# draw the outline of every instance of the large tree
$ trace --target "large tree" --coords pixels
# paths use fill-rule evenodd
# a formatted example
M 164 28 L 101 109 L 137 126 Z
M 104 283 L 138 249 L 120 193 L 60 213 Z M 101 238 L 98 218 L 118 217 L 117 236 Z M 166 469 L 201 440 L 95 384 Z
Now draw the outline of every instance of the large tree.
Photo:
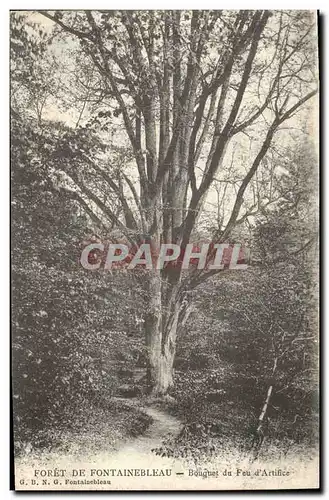
M 85 166 L 78 169 L 67 163 L 65 174 L 77 189 L 76 199 L 104 226 L 110 228 L 115 224 L 131 242 L 174 243 L 185 247 L 194 237 L 198 222 L 213 188 L 221 189 L 222 200 L 226 199 L 226 214 L 211 231 L 211 242 L 228 242 L 237 225 L 261 208 L 261 198 L 267 205 L 276 200 L 273 171 L 268 156 L 276 140 L 284 138 L 279 129 L 288 127 L 316 93 L 315 30 L 315 17 L 310 13 L 298 11 L 242 11 L 87 11 L 83 12 L 39 11 L 46 18 L 52 21 L 61 36 L 66 35 L 76 56 L 76 71 L 85 94 L 79 109 L 83 112 L 87 103 L 89 117 L 102 106 L 97 118 L 103 127 L 102 140 L 111 126 L 121 127 L 121 138 L 125 136 L 129 144 L 129 154 L 116 171 L 100 156 L 81 153 L 79 162 Z M 145 335 L 148 354 L 148 373 L 150 385 L 156 394 L 165 394 L 171 386 L 177 331 L 187 312 L 187 293 L 217 271 L 196 270 L 185 272 L 178 266 L 148 272 L 149 302 L 145 320 Z M 136 172 L 132 177 L 126 168 L 134 161 Z M 263 182 L 259 182 L 256 174 L 262 170 Z M 108 146 L 114 149 L 110 138 Z

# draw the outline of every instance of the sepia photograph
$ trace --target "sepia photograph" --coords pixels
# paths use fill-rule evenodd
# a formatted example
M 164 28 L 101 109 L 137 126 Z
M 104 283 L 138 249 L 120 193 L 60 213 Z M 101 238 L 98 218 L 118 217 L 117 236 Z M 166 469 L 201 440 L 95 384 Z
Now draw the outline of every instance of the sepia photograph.
M 11 425 L 13 454 L 13 489 L 21 491 L 190 491 L 319 490 L 319 149 L 319 12 L 308 10 L 77 10 L 10 10 L 11 311 Z

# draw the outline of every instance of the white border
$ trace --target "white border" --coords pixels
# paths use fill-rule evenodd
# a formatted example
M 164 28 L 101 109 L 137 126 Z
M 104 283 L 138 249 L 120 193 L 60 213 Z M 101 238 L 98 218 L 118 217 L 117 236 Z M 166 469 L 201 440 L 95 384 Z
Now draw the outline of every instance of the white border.
M 328 106 L 324 94 L 326 90 L 323 83 L 328 81 L 328 70 L 329 60 L 328 41 L 324 29 L 328 29 L 328 2 L 324 0 L 316 2 L 305 1 L 279 0 L 268 2 L 256 0 L 247 3 L 242 1 L 233 0 L 225 2 L 205 0 L 201 1 L 190 0 L 142 1 L 120 0 L 120 2 L 111 2 L 103 0 L 92 2 L 86 0 L 53 2 L 46 0 L 36 2 L 32 5 L 25 1 L 17 0 L 13 2 L 3 2 L 0 7 L 0 42 L 1 66 L 2 70 L 0 79 L 1 85 L 1 149 L 3 156 L 0 185 L 1 243 L 0 259 L 1 267 L 1 294 L 0 298 L 2 327 L 1 331 L 0 366 L 1 371 L 0 384 L 1 389 L 0 398 L 1 409 L 0 416 L 0 488 L 1 498 L 10 498 L 14 493 L 9 491 L 9 327 L 9 225 L 9 148 L 8 144 L 9 132 L 9 16 L 9 10 L 68 9 L 175 9 L 248 9 L 319 9 L 325 19 L 322 25 L 322 49 L 323 53 L 322 84 L 323 127 L 327 123 L 328 113 Z M 322 166 L 323 198 L 323 212 L 322 216 L 323 228 L 324 251 L 327 246 L 326 237 L 329 233 L 329 222 L 328 203 L 325 203 L 329 193 L 329 175 L 325 173 L 327 166 L 325 154 L 325 147 L 328 143 L 328 128 L 322 134 L 323 146 Z M 324 321 L 322 325 L 323 332 L 324 360 L 329 360 L 329 342 L 325 340 L 326 332 Z M 323 462 L 323 481 L 325 487 L 329 476 L 329 468 L 327 460 Z M 328 279 L 328 266 L 325 266 L 325 251 L 322 257 L 326 284 Z M 322 390 L 325 397 L 327 379 L 325 370 Z M 233 498 L 235 494 L 220 493 L 222 498 Z M 328 398 L 325 399 L 324 415 L 328 415 Z M 327 450 L 328 443 L 328 433 L 326 432 L 324 446 Z M 29 498 L 39 498 L 41 494 L 29 494 Z M 95 493 L 84 494 L 84 498 L 94 497 Z M 62 497 L 69 498 L 70 493 L 61 493 Z M 123 493 L 117 494 L 111 493 L 111 498 L 118 497 Z M 326 301 L 323 309 L 328 310 Z M 327 299 L 324 292 L 323 301 Z M 173 492 L 168 492 L 172 495 L 178 495 Z M 304 498 L 312 495 L 305 494 Z M 297 496 L 297 492 L 290 495 Z M 200 494 L 202 498 L 207 494 Z M 323 425 L 325 420 L 323 415 Z

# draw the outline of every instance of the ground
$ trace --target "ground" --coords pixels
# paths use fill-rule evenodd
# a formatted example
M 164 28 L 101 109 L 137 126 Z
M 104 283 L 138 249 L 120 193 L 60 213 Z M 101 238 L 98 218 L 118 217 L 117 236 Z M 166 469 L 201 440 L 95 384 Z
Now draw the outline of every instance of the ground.
M 177 478 L 176 489 L 223 489 L 235 487 L 241 489 L 251 486 L 256 489 L 265 488 L 273 489 L 278 487 L 293 488 L 295 483 L 314 488 L 308 479 L 316 476 L 318 465 L 317 460 L 310 456 L 306 461 L 301 454 L 289 454 L 274 463 L 267 460 L 253 461 L 229 449 L 223 449 L 223 454 L 207 462 L 197 464 L 185 458 L 163 456 L 154 452 L 163 446 L 164 441 L 178 436 L 182 428 L 181 422 L 153 400 L 148 406 L 145 399 L 134 399 L 112 398 L 115 403 L 129 409 L 131 413 L 142 413 L 149 424 L 137 437 L 129 436 L 113 441 L 113 434 L 107 431 L 113 427 L 113 422 L 104 422 L 103 427 L 97 426 L 93 435 L 86 436 L 81 429 L 79 436 L 67 436 L 66 453 L 62 447 L 36 455 L 31 452 L 20 455 L 16 460 L 16 481 L 26 480 L 26 485 L 21 485 L 20 489 L 27 489 L 35 470 L 43 470 L 66 469 L 71 481 L 76 481 L 76 477 L 72 479 L 70 475 L 72 470 L 85 469 L 87 478 L 112 482 L 91 487 L 70 483 L 53 486 L 51 478 L 48 487 L 52 489 L 156 489 L 169 488 Z M 120 477 L 108 475 L 107 470 L 146 469 L 171 470 L 171 477 Z M 254 472 L 258 469 L 275 470 L 279 469 L 289 471 L 289 477 L 255 477 Z M 219 477 L 203 478 L 202 471 L 207 470 L 218 471 Z M 223 474 L 225 470 L 232 471 L 232 476 Z M 252 471 L 252 476 L 243 474 L 244 471 Z M 41 478 L 38 486 L 42 487 Z M 314 469 L 314 475 L 309 472 Z

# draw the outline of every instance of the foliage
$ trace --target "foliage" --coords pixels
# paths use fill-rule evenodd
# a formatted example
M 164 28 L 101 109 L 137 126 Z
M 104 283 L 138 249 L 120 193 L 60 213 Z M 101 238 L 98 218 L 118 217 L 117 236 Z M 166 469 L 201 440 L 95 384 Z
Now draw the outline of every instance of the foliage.
M 90 231 L 85 217 L 79 213 L 75 203 L 65 191 L 57 189 L 44 171 L 53 168 L 46 153 L 48 145 L 57 141 L 56 132 L 50 124 L 42 136 L 18 120 L 14 120 L 12 126 L 12 206 L 13 224 L 12 228 L 13 326 L 13 394 L 15 421 L 16 442 L 39 440 L 38 433 L 46 429 L 62 428 L 76 425 L 72 415 L 78 408 L 107 401 L 119 381 L 117 369 L 121 353 L 127 343 L 131 352 L 139 353 L 141 349 L 131 311 L 135 304 L 135 298 L 131 296 L 131 301 L 122 301 L 122 286 L 126 286 L 126 277 L 121 275 L 114 278 L 100 273 L 90 275 L 79 264 L 82 236 Z M 138 295 L 137 285 L 134 293 Z
M 307 12 L 227 11 L 57 11 L 31 15 L 18 12 L 12 13 L 12 117 L 11 154 L 12 168 L 13 392 L 16 444 L 24 451 L 27 441 L 33 448 L 51 445 L 65 429 L 82 433 L 92 412 L 118 420 L 115 435 L 141 433 L 150 422 L 140 414 L 114 405 L 111 395 L 138 394 L 146 380 L 134 378 L 134 366 L 153 368 L 155 385 L 166 377 L 159 377 L 159 363 L 166 360 L 168 384 L 158 391 L 167 392 L 175 365 L 172 409 L 185 423 L 178 440 L 157 451 L 161 454 L 195 457 L 219 453 L 228 437 L 232 446 L 243 447 L 256 426 L 269 386 L 274 390 L 266 415 L 268 439 L 315 443 L 317 346 L 314 332 L 316 327 L 315 224 L 316 194 L 309 186 L 317 159 L 304 125 L 308 102 L 316 93 L 314 73 L 314 45 L 311 16 Z M 212 242 L 248 240 L 253 253 L 252 267 L 245 272 L 181 273 L 181 269 L 164 269 L 152 290 L 152 275 L 138 268 L 134 274 L 84 271 L 79 264 L 80 251 L 86 242 L 124 237 L 133 243 L 144 241 L 173 241 L 184 246 L 192 239 L 210 238 Z M 152 346 L 161 344 L 161 355 L 152 356 Z M 293 122 L 299 130 L 292 132 L 280 132 Z M 168 320 L 178 315 L 178 331 Z M 48 21 L 48 29 L 42 29 L 40 18 Z M 209 201 L 216 191 L 217 203 Z

